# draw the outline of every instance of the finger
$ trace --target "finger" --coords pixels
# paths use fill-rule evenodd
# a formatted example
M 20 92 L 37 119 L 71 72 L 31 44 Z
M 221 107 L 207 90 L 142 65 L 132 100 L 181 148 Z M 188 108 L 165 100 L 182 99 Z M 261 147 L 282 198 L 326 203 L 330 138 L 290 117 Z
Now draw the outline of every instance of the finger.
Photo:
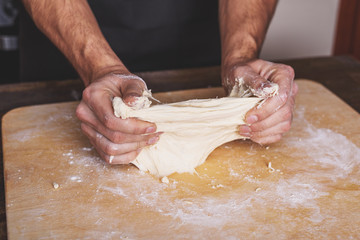
M 252 124 L 248 127 L 250 128 L 252 132 L 259 132 L 273 127 L 282 122 L 288 121 L 291 123 L 292 118 L 293 114 L 294 104 L 294 98 L 292 97 L 290 101 L 281 108 L 268 117 L 262 120 Z
M 265 145 L 277 142 L 281 140 L 282 138 L 282 134 L 278 134 L 276 135 L 272 135 L 260 138 L 251 137 L 250 139 L 255 142 L 261 145 Z
M 241 66 L 234 69 L 234 72 L 235 84 L 243 84 L 249 88 L 250 88 L 253 93 L 261 92 L 261 90 L 267 87 L 271 87 L 271 83 L 270 82 L 251 67 L 249 66 Z
M 144 91 L 146 88 L 145 84 L 141 81 L 136 79 L 126 79 L 123 84 L 121 89 L 122 97 L 125 103 L 130 104 L 137 100 L 137 98 L 142 96 Z
M 116 156 L 112 155 L 105 154 L 100 148 L 95 145 L 93 141 L 90 141 L 92 145 L 93 145 L 100 156 L 104 161 L 110 164 L 128 164 L 135 160 L 138 155 L 141 151 L 141 149 L 139 149 L 136 151 L 131 152 Z
M 269 119 L 269 118 L 265 120 L 250 126 L 244 125 L 239 126 L 239 134 L 242 136 L 252 138 L 260 138 L 264 137 L 278 134 L 282 134 L 290 130 L 291 127 L 292 117 L 291 115 L 288 119 L 284 119 L 284 120 L 280 122 L 276 121 L 269 123 L 265 122 L 271 119 Z
M 146 135 L 125 133 L 120 131 L 115 131 L 107 128 L 102 124 L 88 107 L 85 103 L 80 103 L 77 109 L 76 113 L 78 118 L 83 122 L 89 125 L 98 132 L 103 135 L 113 143 L 128 143 L 135 142 L 148 141 L 152 138 L 159 135 L 159 133 L 155 133 L 156 129 L 152 127 L 146 130 Z M 138 119 L 131 119 L 125 120 L 119 119 L 120 124 L 121 123 L 129 121 L 133 122 L 133 124 L 137 124 Z M 155 134 L 149 134 L 153 133 Z
M 137 156 L 138 156 L 141 151 L 141 149 L 136 150 L 138 151 L 133 151 L 128 153 L 116 156 L 105 156 L 105 161 L 106 161 L 111 164 L 128 164 L 135 160 Z
M 272 127 L 262 131 L 257 131 L 259 132 L 252 131 L 251 134 L 250 138 L 253 139 L 259 139 L 275 135 L 281 135 L 290 130 L 291 122 L 291 120 L 289 120 L 280 123 Z
M 154 144 L 159 140 L 159 136 L 158 135 L 152 138 L 151 138 L 147 141 L 134 142 L 119 144 L 112 143 L 111 141 L 101 134 L 97 132 L 91 127 L 85 124 L 81 124 L 81 128 L 86 135 L 87 135 L 89 139 L 93 139 L 92 140 L 97 147 L 102 150 L 105 154 L 110 155 L 121 155 L 130 152 L 135 151 L 140 148 L 142 148 L 146 146 Z
M 294 76 L 294 72 L 293 68 L 287 65 L 281 64 L 271 64 L 272 67 L 268 70 L 267 71 L 271 72 L 271 74 L 267 74 L 270 81 L 278 84 L 279 86 L 279 90 L 278 94 L 281 98 L 285 98 L 285 99 L 293 95 L 292 92 Z
M 295 76 L 294 69 L 290 66 L 283 64 L 279 64 L 259 59 L 258 60 L 251 62 L 247 64 L 257 73 L 263 77 L 271 82 L 274 82 L 279 84 L 281 79 L 282 80 L 287 79 L 287 81 L 293 82 L 294 76 Z
M 90 110 L 95 114 L 102 125 L 109 129 L 126 133 L 131 134 L 143 134 L 156 131 L 156 125 L 153 123 L 142 121 L 138 119 L 121 119 L 114 116 L 111 100 L 111 96 L 102 92 L 100 94 L 97 90 L 91 94 L 91 90 L 86 91 L 85 89 L 83 97 L 84 101 L 87 105 Z M 86 110 L 83 106 L 81 110 Z
M 266 102 L 263 102 L 260 106 L 262 107 L 256 107 L 247 112 L 245 119 L 246 123 L 249 124 L 254 124 L 254 123 L 262 120 L 265 119 L 276 112 L 284 106 L 289 100 L 291 104 L 290 103 L 291 108 L 293 107 L 295 100 L 295 96 L 297 92 L 297 88 L 298 89 L 296 84 L 294 84 L 294 88 L 295 89 L 291 90 L 290 94 L 287 93 L 287 87 L 281 88 L 280 86 L 279 90 L 279 94 L 276 95 L 268 99 L 264 100 Z M 288 85 L 292 85 L 292 83 L 288 83 Z
M 265 119 L 276 112 L 287 102 L 287 98 L 284 98 L 279 95 L 275 95 L 275 96 L 265 100 L 258 106 L 253 108 L 246 113 L 245 120 L 246 123 L 251 125 L 259 121 L 261 121 Z
M 293 83 L 291 95 L 295 97 L 297 94 L 299 89 L 297 83 L 294 81 Z
M 236 75 L 238 76 L 242 76 L 245 84 L 249 87 L 253 89 L 258 89 L 265 85 L 269 81 L 260 75 L 250 67 L 247 66 L 243 68 L 245 69 L 238 69 L 241 71 Z

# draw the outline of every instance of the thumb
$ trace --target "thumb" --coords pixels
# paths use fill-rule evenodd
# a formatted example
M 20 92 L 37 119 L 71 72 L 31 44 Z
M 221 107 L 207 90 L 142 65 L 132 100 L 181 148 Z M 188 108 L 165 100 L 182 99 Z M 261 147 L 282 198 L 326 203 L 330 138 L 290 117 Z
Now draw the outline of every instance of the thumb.
M 144 90 L 148 89 L 147 88 L 145 82 L 139 79 L 129 79 L 125 80 L 122 86 L 122 96 L 123 100 L 126 104 L 131 105 L 140 97 L 143 95 Z
M 236 79 L 235 84 L 238 84 L 239 86 L 243 85 L 242 88 L 245 88 L 257 97 L 266 98 L 270 97 L 277 93 L 278 89 L 278 85 L 275 83 L 271 82 L 264 77 L 262 76 L 249 66 L 247 66 L 242 69 L 242 71 L 238 72 L 238 76 Z

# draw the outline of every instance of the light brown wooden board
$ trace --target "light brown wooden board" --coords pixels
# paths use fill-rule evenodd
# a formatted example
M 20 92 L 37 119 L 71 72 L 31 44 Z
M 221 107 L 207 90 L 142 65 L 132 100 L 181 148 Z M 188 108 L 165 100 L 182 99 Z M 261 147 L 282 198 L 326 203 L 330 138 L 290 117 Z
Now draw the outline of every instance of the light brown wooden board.
M 101 161 L 79 129 L 79 123 L 74 114 L 77 102 L 37 106 L 14 109 L 3 118 L 3 133 L 8 239 L 227 239 L 231 238 L 244 239 L 360 239 L 360 115 L 322 86 L 310 81 L 302 80 L 298 82 L 300 89 L 298 96 L 293 127 L 282 141 L 267 148 L 247 141 L 237 141 L 226 144 L 216 149 L 202 166 L 197 168 L 198 175 L 178 174 L 169 177 L 170 184 L 162 183 L 148 174 L 139 172 L 134 166 L 110 166 Z M 205 89 L 156 94 L 161 101 L 177 101 L 189 98 L 222 96 L 222 89 Z M 271 172 L 267 165 L 270 161 L 275 171 Z M 60 185 L 58 189 L 53 188 L 54 181 Z

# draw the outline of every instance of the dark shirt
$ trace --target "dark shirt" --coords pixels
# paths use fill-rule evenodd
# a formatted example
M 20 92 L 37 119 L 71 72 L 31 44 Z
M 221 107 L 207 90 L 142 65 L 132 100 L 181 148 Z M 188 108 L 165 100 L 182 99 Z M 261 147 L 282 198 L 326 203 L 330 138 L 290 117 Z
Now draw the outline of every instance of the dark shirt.
M 207 66 L 220 64 L 220 42 L 218 22 L 218 0 L 88 0 L 90 5 L 105 37 L 114 51 L 124 63 L 132 72 Z M 22 81 L 56 80 L 77 77 L 76 72 L 65 58 L 51 43 L 48 39 L 37 30 L 27 13 L 23 10 L 20 17 L 20 77 Z

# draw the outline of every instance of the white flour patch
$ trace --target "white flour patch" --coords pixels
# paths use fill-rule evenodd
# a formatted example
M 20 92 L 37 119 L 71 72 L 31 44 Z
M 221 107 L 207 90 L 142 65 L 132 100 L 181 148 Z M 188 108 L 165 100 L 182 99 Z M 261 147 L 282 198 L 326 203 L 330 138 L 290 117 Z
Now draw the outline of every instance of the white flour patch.
M 82 148 L 81 149 L 81 150 L 86 151 L 91 151 L 95 148 L 91 147 L 84 147 Z
M 13 134 L 8 138 L 12 141 L 26 142 L 32 140 L 34 138 L 40 136 L 37 133 L 38 130 L 36 129 L 24 129 L 26 130 L 17 131 L 19 132 Z
M 235 177 L 239 176 L 239 173 L 235 172 L 231 167 L 229 173 L 231 176 L 235 176 Z
M 127 197 L 127 196 L 121 188 L 117 187 L 113 188 L 105 186 L 101 186 L 97 189 L 102 190 L 108 191 L 114 194 L 115 195 L 126 197 Z
M 82 180 L 80 176 L 71 176 L 70 179 L 71 181 L 78 182 L 82 182 Z
M 288 180 L 281 179 L 274 187 L 275 194 L 278 196 L 278 200 L 284 204 L 288 205 L 294 208 L 300 206 L 307 206 L 311 207 L 315 205 L 314 204 L 313 200 L 319 198 L 319 197 L 328 195 L 328 194 L 317 189 L 319 186 L 309 183 L 304 183 L 300 178 L 299 180 L 296 176 Z
M 304 109 L 301 109 L 296 112 L 296 117 L 293 125 L 297 127 L 301 126 L 302 136 L 288 136 L 285 141 L 283 141 L 284 146 L 281 146 L 277 151 L 281 152 L 281 147 L 293 148 L 294 152 L 290 155 L 301 159 L 307 163 L 303 166 L 311 165 L 315 168 L 300 169 L 311 179 L 311 175 L 316 173 L 317 176 L 335 181 L 340 178 L 345 178 L 354 171 L 354 173 L 359 173 L 359 168 L 354 168 L 360 164 L 360 148 L 358 147 L 344 136 L 329 129 L 321 128 L 316 128 L 307 121 L 304 116 Z M 301 162 L 300 164 L 296 167 L 301 167 Z

